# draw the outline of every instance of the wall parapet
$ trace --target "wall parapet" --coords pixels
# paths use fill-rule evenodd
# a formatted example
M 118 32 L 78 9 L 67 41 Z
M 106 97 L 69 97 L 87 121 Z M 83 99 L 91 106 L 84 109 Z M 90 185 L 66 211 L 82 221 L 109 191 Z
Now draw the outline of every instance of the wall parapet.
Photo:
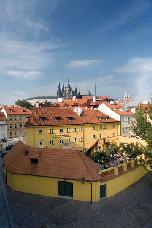
M 97 174 L 101 175 L 101 180 L 103 181 L 107 181 L 111 179 L 115 178 L 128 172 L 131 171 L 139 166 L 136 161 L 132 159 L 133 160 L 127 161 L 129 162 L 124 162 L 121 164 L 117 166 L 110 167 L 110 168 L 99 171 L 99 173 Z

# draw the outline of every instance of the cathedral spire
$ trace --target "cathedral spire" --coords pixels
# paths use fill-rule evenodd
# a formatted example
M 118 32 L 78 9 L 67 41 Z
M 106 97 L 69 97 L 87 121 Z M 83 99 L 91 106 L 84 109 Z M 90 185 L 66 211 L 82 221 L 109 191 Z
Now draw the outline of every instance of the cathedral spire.
M 60 86 L 60 82 L 59 81 L 57 93 L 57 97 L 60 98 L 62 97 L 62 94 Z

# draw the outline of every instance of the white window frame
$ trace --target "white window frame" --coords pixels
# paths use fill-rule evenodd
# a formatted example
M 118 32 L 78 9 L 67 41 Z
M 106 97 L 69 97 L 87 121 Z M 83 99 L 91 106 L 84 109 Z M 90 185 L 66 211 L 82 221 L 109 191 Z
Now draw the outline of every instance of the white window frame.
M 71 143 L 70 142 L 70 138 L 67 139 L 67 144 Z
M 54 133 L 54 129 L 52 128 L 50 128 L 50 134 L 53 134 Z
M 60 130 L 60 133 L 63 133 L 63 128 L 60 128 L 59 132 Z
M 43 129 L 39 129 L 38 131 L 40 136 L 41 135 L 43 134 Z M 41 130 L 41 134 L 40 132 Z
M 67 128 L 67 133 L 70 133 L 70 128 Z
M 83 137 L 80 137 L 79 140 L 81 143 L 83 141 Z
M 54 144 L 53 139 L 50 139 L 50 145 L 53 145 Z
M 61 140 L 60 138 L 60 144 L 63 144 L 64 143 L 62 138 Z
M 40 141 L 39 142 L 39 148 L 44 148 L 44 141 L 42 140 Z

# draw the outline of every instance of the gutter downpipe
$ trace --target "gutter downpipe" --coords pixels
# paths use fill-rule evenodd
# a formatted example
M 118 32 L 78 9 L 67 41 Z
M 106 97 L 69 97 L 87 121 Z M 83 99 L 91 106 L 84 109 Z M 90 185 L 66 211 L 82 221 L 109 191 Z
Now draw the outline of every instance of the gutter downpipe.
M 90 203 L 93 203 L 92 196 L 92 183 L 90 183 L 91 187 L 91 199 Z

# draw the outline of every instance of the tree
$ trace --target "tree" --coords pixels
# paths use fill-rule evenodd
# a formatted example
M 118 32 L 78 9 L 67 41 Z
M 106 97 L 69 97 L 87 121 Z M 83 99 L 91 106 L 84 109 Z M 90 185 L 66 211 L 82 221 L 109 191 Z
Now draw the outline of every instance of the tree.
M 15 102 L 15 106 L 16 105 L 29 109 L 33 108 L 32 104 L 25 100 L 18 100 Z
M 44 103 L 40 103 L 39 106 L 42 107 L 51 107 L 52 105 L 52 103 L 47 101 L 47 99 Z
M 151 126 L 152 120 L 152 107 L 150 104 L 149 107 L 145 114 L 145 112 L 143 107 L 142 106 L 138 106 L 136 110 L 136 112 L 134 116 L 135 120 L 133 124 L 133 125 L 132 129 L 136 136 L 138 136 L 142 139 L 146 141 L 148 146 L 148 149 L 152 149 L 152 124 Z
M 136 144 L 132 143 L 129 144 L 123 143 L 120 144 L 120 148 L 119 152 L 121 153 L 125 153 L 129 158 L 133 158 L 133 159 L 137 157 L 138 156 L 143 154 L 145 149 L 141 144 L 137 143 Z
M 133 124 L 133 125 L 132 129 L 135 134 L 135 135 L 139 136 L 139 137 L 147 142 L 147 146 L 144 151 L 144 155 L 145 154 L 147 159 L 146 160 L 146 164 L 150 166 L 151 169 L 152 167 L 152 104 L 149 104 L 146 110 L 141 105 L 136 108 L 136 112 L 134 116 L 135 120 Z

